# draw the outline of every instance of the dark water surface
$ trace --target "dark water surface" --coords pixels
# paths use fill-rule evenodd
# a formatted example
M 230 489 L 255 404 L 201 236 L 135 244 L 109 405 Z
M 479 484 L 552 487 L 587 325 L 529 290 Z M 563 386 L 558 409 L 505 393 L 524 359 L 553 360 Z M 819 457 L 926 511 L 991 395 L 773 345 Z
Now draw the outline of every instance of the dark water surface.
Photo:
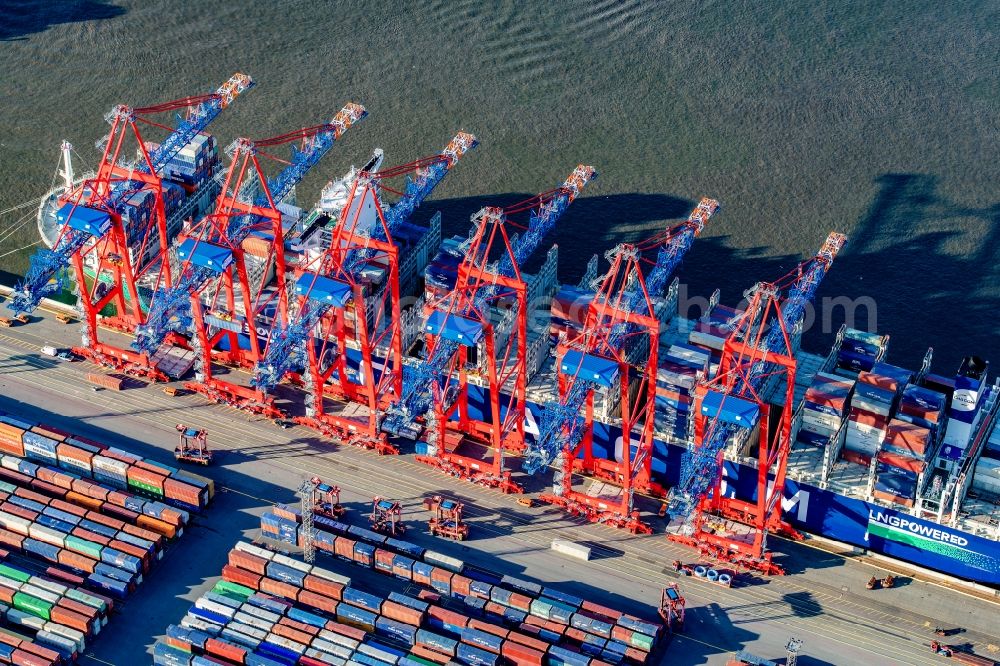
M 449 231 L 463 232 L 476 208 L 553 187 L 580 161 L 596 165 L 601 174 L 553 235 L 561 248 L 563 279 L 576 280 L 591 254 L 653 233 L 707 194 L 725 206 L 680 269 L 692 295 L 708 295 L 717 286 L 731 304 L 756 280 L 776 278 L 818 247 L 829 230 L 848 232 L 851 241 L 822 287 L 821 296 L 875 299 L 878 330 L 892 335 L 892 361 L 913 364 L 933 344 L 937 370 L 950 371 L 966 352 L 1000 359 L 997 340 L 1000 122 L 1000 12 L 996 3 L 884 2 L 667 3 L 606 0 L 595 2 L 199 2 L 5 1 L 0 10 L 0 212 L 42 194 L 53 180 L 60 139 L 71 140 L 84 161 L 97 161 L 93 141 L 108 131 L 102 117 L 115 102 L 144 105 L 211 90 L 235 71 L 251 73 L 259 85 L 211 126 L 223 146 L 236 136 L 264 137 L 323 121 L 349 100 L 363 102 L 372 114 L 337 146 L 299 189 L 300 201 L 312 202 L 322 184 L 381 145 L 390 164 L 437 152 L 457 129 L 475 132 L 482 142 L 435 193 Z M 21 210 L 0 217 L 0 271 L 23 272 L 29 251 L 7 253 L 36 240 L 33 220 L 18 229 Z M 813 333 L 811 347 L 827 347 L 831 338 Z

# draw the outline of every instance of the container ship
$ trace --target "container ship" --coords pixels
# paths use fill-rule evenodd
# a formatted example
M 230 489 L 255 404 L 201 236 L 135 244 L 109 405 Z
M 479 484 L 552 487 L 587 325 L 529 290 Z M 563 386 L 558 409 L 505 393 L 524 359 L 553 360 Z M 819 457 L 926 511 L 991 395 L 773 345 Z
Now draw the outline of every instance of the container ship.
M 558 248 L 544 240 L 597 171 L 582 164 L 554 187 L 515 205 L 475 211 L 468 235 L 441 239 L 441 215 L 415 214 L 437 185 L 478 143 L 473 135 L 459 131 L 439 153 L 384 169 L 382 152 L 325 187 L 320 203 L 308 211 L 294 205 L 294 186 L 367 111 L 349 103 L 328 122 L 271 139 L 233 141 L 225 169 L 205 124 L 253 82 L 239 74 L 213 94 L 135 111 L 141 114 L 184 107 L 189 113 L 161 143 L 140 142 L 139 159 L 126 164 L 114 151 L 93 176 L 76 182 L 67 163 L 67 184 L 40 211 L 40 228 L 50 248 L 37 257 L 8 308 L 27 313 L 55 288 L 58 270 L 74 270 L 84 331 L 79 353 L 116 370 L 161 381 L 194 372 L 186 386 L 217 402 L 278 419 L 291 419 L 338 440 L 389 455 L 402 452 L 457 477 L 517 494 L 530 476 L 552 486 L 541 498 L 600 523 L 648 532 L 647 496 L 661 502 L 668 536 L 730 561 L 771 571 L 765 536 L 805 532 L 978 583 L 1000 586 L 1000 432 L 996 428 L 998 382 L 990 382 L 988 361 L 969 355 L 957 369 L 934 368 L 930 351 L 919 369 L 891 364 L 888 336 L 843 327 L 826 354 L 800 350 L 803 312 L 846 239 L 832 233 L 816 255 L 776 282 L 757 282 L 740 308 L 721 305 L 717 293 L 697 321 L 679 317 L 676 269 L 719 205 L 703 198 L 686 219 L 641 244 L 622 244 L 607 254 L 611 266 L 602 274 L 596 255 L 578 285 L 557 282 Z M 290 159 L 271 158 L 282 146 L 292 146 Z M 522 270 L 537 253 L 532 275 Z

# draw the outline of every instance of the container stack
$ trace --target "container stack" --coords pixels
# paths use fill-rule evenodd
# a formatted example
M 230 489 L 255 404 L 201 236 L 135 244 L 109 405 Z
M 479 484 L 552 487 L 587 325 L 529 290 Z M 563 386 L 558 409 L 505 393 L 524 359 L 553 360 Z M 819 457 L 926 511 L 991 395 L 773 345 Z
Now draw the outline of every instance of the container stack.
M 896 400 L 903 387 L 912 380 L 913 376 L 910 371 L 883 363 L 875 363 L 870 371 L 863 371 L 858 374 L 850 406 L 845 445 L 842 455 L 847 460 L 868 466 L 872 458 L 876 456 L 886 436 L 889 422 L 894 409 Z
M 804 397 L 801 426 L 797 435 L 797 441 L 820 447 L 826 446 L 840 430 L 847 413 L 855 381 L 840 376 L 819 372 L 815 377 Z
M 362 590 L 346 576 L 240 542 L 231 553 L 220 583 L 198 600 L 178 626 L 168 627 L 167 636 L 156 648 L 154 664 L 194 664 L 197 657 L 210 657 L 223 664 L 368 664 L 372 666 L 455 663 L 476 666 L 566 664 L 577 666 L 603 666 L 610 663 L 647 663 L 660 634 L 660 626 L 540 585 L 505 577 L 489 584 L 441 569 L 435 593 L 428 589 L 414 596 L 395 591 Z M 394 568 L 392 575 L 414 583 L 423 575 Z
M 427 299 L 439 297 L 451 292 L 454 288 L 457 281 L 458 268 L 464 257 L 462 245 L 465 240 L 459 236 L 443 239 L 440 249 L 435 257 L 430 261 L 425 270 L 425 295 Z
M 216 142 L 213 136 L 205 133 L 201 133 L 177 153 L 163 169 L 162 174 L 167 178 L 179 184 L 183 185 L 188 192 L 192 192 L 201 186 L 209 178 L 213 175 L 218 159 Z
M 928 466 L 928 462 L 933 454 L 935 441 L 931 429 L 893 418 L 888 424 L 886 438 L 881 450 L 878 454 L 878 464 L 876 468 L 876 479 L 873 493 L 876 498 L 909 507 L 913 505 L 920 480 Z
M 838 350 L 834 374 L 850 378 L 856 378 L 859 373 L 871 371 L 880 358 L 884 356 L 888 344 L 889 336 L 884 336 L 855 329 L 846 328 Z
M 29 423 L 13 416 L 0 414 L 0 452 L 48 466 L 58 467 L 79 479 L 91 479 L 104 486 L 130 492 L 150 499 L 148 515 L 154 517 L 164 509 L 163 502 L 187 512 L 197 512 L 205 507 L 214 493 L 214 486 L 211 480 L 159 463 L 144 459 L 129 452 L 66 433 L 50 427 Z
M 689 415 L 692 408 L 694 387 L 700 379 L 708 374 L 712 356 L 706 348 L 691 344 L 671 345 L 666 353 L 662 355 L 657 371 L 656 404 L 655 416 L 657 432 L 676 439 L 686 439 L 688 432 Z
M 427 591 L 461 604 L 453 609 L 456 618 L 483 618 L 513 632 L 525 633 L 546 644 L 538 658 L 548 655 L 549 663 L 599 664 L 603 662 L 645 664 L 656 647 L 659 631 L 658 626 L 616 611 L 595 606 L 558 590 L 472 568 L 460 561 L 400 540 L 317 516 L 314 520 L 314 543 L 317 550 L 406 582 L 425 586 Z M 262 515 L 262 536 L 294 544 L 298 536 L 297 513 L 286 507 L 276 507 L 277 511 Z M 429 627 L 432 631 L 443 628 L 432 621 Z M 515 663 L 539 664 L 543 661 L 511 661 Z M 576 657 L 568 657 L 563 651 L 576 652 Z M 445 633 L 461 634 L 452 628 Z
M 88 591 L 72 582 L 55 580 L 50 576 L 33 573 L 31 568 L 9 559 L 5 553 L 5 561 L 0 564 L 0 610 L 6 625 L 24 633 L 0 632 L 0 662 L 16 653 L 19 658 L 5 662 L 19 664 L 55 664 L 74 660 L 85 649 L 87 642 L 97 635 L 106 623 L 113 602 L 105 597 Z M 39 658 L 36 662 L 24 656 L 25 651 Z

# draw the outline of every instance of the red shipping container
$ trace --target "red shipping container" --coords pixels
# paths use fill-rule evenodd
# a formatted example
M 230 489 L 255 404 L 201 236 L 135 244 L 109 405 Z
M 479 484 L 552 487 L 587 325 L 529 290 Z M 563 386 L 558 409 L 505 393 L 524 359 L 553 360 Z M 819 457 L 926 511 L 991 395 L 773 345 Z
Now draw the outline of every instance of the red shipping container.
M 126 553 L 135 557 L 142 561 L 144 569 L 148 569 L 150 559 L 151 555 L 148 551 L 133 544 L 114 539 L 108 545 L 114 549 Z
M 925 461 L 901 454 L 893 453 L 883 450 L 878 453 L 877 458 L 879 462 L 887 465 L 919 474 L 926 468 L 927 464 Z
M 90 630 L 91 626 L 88 618 L 80 614 L 58 605 L 51 607 L 50 613 L 51 621 L 70 627 L 87 634 Z
M 506 638 L 508 634 L 508 630 L 494 624 L 475 619 L 471 619 L 468 626 L 471 628 L 486 632 L 502 638 Z
M 229 564 L 258 574 L 264 575 L 266 571 L 267 560 L 252 554 L 236 549 L 229 551 L 228 560 Z
M 64 499 L 69 502 L 85 508 L 91 511 L 98 511 L 103 504 L 102 500 L 97 499 L 72 491 L 68 491 Z
M 542 618 L 538 617 L 534 615 L 528 615 L 525 619 L 525 623 L 537 627 L 544 628 L 547 621 Z
M 50 504 L 52 507 L 71 514 L 82 517 L 86 516 L 86 509 L 73 504 L 64 500 L 54 499 Z
M 81 576 L 71 573 L 57 567 L 48 567 L 45 571 L 45 575 L 59 582 L 72 585 L 79 587 L 83 586 L 85 582 L 85 578 Z
M 586 633 L 578 629 L 571 627 L 567 627 L 565 630 L 565 637 L 573 641 L 578 645 L 584 641 L 586 636 Z
M 548 643 L 532 636 L 514 631 L 510 631 L 507 636 L 507 640 L 512 641 L 539 651 L 544 653 L 548 648 Z
M 255 590 L 259 589 L 259 585 L 262 577 L 259 575 L 228 564 L 222 568 L 222 576 L 224 580 L 251 588 Z
M 161 490 L 163 487 L 164 474 L 145 469 L 136 465 L 131 465 L 127 471 L 126 476 L 129 481 L 136 481 L 151 485 Z
M 382 603 L 381 610 L 381 614 L 387 618 L 414 626 L 420 626 L 423 616 L 421 611 L 387 600 Z
M 439 664 L 446 664 L 452 659 L 448 656 L 437 652 L 427 647 L 420 645 L 414 645 L 409 648 L 409 651 L 413 654 L 417 656 Z
M 205 650 L 210 654 L 241 664 L 245 661 L 246 652 L 242 649 L 234 645 L 212 638 L 208 638 L 205 644 Z
M 429 603 L 435 603 L 435 604 L 440 602 L 440 595 L 435 592 L 428 590 L 420 590 L 418 593 L 417 598 L 422 601 L 425 601 Z
M 31 431 L 44 437 L 55 440 L 59 442 L 63 441 L 69 435 L 59 430 L 40 425 L 37 425 L 31 428 Z
M 277 635 L 307 646 L 311 643 L 313 636 L 304 632 L 300 631 L 279 623 L 272 627 L 272 632 Z
M 152 542 L 158 546 L 162 544 L 163 540 L 163 534 L 138 526 L 125 524 L 120 530 L 126 533 Z M 140 520 L 141 524 L 144 521 Z
M 932 444 L 933 440 L 929 429 L 913 424 L 894 419 L 889 423 L 886 438 L 886 442 L 892 446 L 910 451 L 921 456 L 925 455 Z
M 849 411 L 849 420 L 859 424 L 868 426 L 880 430 L 886 429 L 889 420 L 887 416 L 873 413 L 853 406 Z
M 109 503 L 121 507 L 126 507 L 128 500 L 132 499 L 134 495 L 115 490 L 112 490 L 107 493 L 105 500 Z
M 61 597 L 57 602 L 58 605 L 83 616 L 89 620 L 94 620 L 99 618 L 99 610 L 75 600 L 65 597 Z
M 10 633 L 6 630 L 0 627 L 0 643 L 17 647 L 21 644 L 22 640 L 16 636 Z
M 20 549 L 22 545 L 24 536 L 9 530 L 0 528 L 0 543 Z
M 436 618 L 447 624 L 449 624 L 464 628 L 469 623 L 469 618 L 459 613 L 435 606 L 430 606 L 427 611 L 428 615 Z
M 6 501 L 0 508 L 4 512 L 32 521 L 36 521 L 38 513 L 21 506 Z
M 347 637 L 360 641 L 365 639 L 366 633 L 359 629 L 331 620 L 326 623 L 325 628 L 326 629 Z
M 870 455 L 853 451 L 846 448 L 841 449 L 841 458 L 849 462 L 865 466 L 867 467 L 871 462 L 871 457 Z
M 14 494 L 43 504 L 48 504 L 52 498 L 48 496 L 40 493 L 26 487 L 20 487 L 15 489 Z M 30 477 L 26 477 L 33 481 Z
M 290 584 L 265 577 L 260 580 L 260 591 L 293 601 L 297 599 L 298 592 L 299 588 Z
M 874 374 L 870 372 L 863 371 L 858 374 L 858 382 L 894 392 L 898 390 L 898 381 L 893 378 L 881 375 Z
M 196 506 L 203 506 L 205 502 L 198 487 L 167 477 L 164 481 L 163 487 L 165 496 L 172 499 L 177 499 L 189 504 Z
M 111 539 L 105 536 L 90 531 L 83 528 L 74 528 L 71 532 L 72 535 L 101 545 L 102 546 L 107 546 L 111 541 Z
M 89 573 L 93 573 L 96 567 L 96 561 L 82 554 L 66 549 L 61 549 L 58 554 L 58 563 L 67 566 L 71 568 Z
M 102 505 L 101 510 L 110 516 L 120 519 L 124 522 L 135 523 L 141 514 L 138 513 L 117 505 L 106 502 Z
M 512 593 L 510 599 L 510 607 L 527 612 L 530 610 L 531 598 L 525 595 L 516 593 Z
M 394 556 L 394 553 L 390 551 L 382 549 L 375 549 L 375 558 L 376 568 L 383 571 L 392 571 L 392 564 Z
M 57 455 L 59 459 L 71 459 L 85 464 L 90 467 L 94 453 L 90 452 L 68 443 L 59 443 L 56 448 Z
M 137 519 L 137 527 L 156 533 L 160 537 L 173 538 L 177 533 L 177 527 L 166 522 L 149 516 L 141 515 Z M 129 529 L 132 525 L 126 525 L 122 530 L 132 533 Z M 136 536 L 142 536 L 137 533 Z
M 612 638 L 625 643 L 629 644 L 634 632 L 627 628 L 616 624 L 612 629 Z
M 452 576 L 451 585 L 451 590 L 453 595 L 470 596 L 470 591 L 471 579 L 457 574 Z
M 321 661 L 304 655 L 299 657 L 298 662 L 298 666 L 328 666 L 327 662 Z
M 6 586 L 0 583 L 0 602 L 10 605 L 13 603 L 13 599 L 14 595 L 17 591 L 12 588 Z
M 55 485 L 35 478 L 31 481 L 30 485 L 32 489 L 44 494 L 46 505 L 53 497 L 58 498 L 64 498 L 68 490 Z
M 506 660 L 514 666 L 541 666 L 544 653 L 539 650 L 531 648 L 509 640 L 507 640 L 502 644 L 501 653 Z
M 338 601 L 342 598 L 342 592 L 344 587 L 342 584 L 331 581 L 309 574 L 304 577 L 303 587 L 312 591 L 317 592 Z
M 304 605 L 333 614 L 335 613 L 338 605 L 337 601 L 325 595 L 306 589 L 299 591 L 299 597 L 298 601 Z
M 15 649 L 12 655 L 12 663 L 21 666 L 51 666 L 60 662 L 56 660 L 48 660 L 38 655 L 27 651 L 28 644 L 23 644 L 20 649 Z
M 626 660 L 637 664 L 645 664 L 649 657 L 649 654 L 639 649 L 632 647 L 628 647 L 625 653 Z
M 353 553 L 355 541 L 342 536 L 338 536 L 335 542 L 335 553 L 340 556 L 349 560 L 353 560 Z
M 301 622 L 300 622 L 288 617 L 284 617 L 279 620 L 279 624 L 286 626 L 314 637 L 318 634 L 320 628 Z

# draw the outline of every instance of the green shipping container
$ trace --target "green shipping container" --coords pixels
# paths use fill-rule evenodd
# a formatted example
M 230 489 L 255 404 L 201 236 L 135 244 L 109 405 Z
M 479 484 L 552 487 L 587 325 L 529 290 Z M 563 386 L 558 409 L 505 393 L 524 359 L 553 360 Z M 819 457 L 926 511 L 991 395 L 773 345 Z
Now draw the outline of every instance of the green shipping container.
M 15 493 L 16 486 L 7 482 L 0 481 L 0 492 L 4 492 L 10 494 Z
M 650 637 L 634 631 L 629 641 L 630 645 L 646 652 L 651 652 L 653 645 L 653 639 Z
M 407 659 L 426 666 L 439 666 L 434 662 L 430 661 L 426 659 L 412 654 L 408 654 Z
M 31 576 L 24 572 L 4 564 L 0 564 L 0 576 L 20 582 L 26 582 L 30 580 Z
M 20 592 L 14 594 L 13 602 L 14 608 L 49 621 L 50 619 L 52 605 L 31 595 Z
M 227 581 L 221 579 L 215 586 L 214 591 L 231 596 L 239 597 L 243 602 L 255 593 L 251 588 Z
M 102 547 L 98 544 L 72 535 L 66 536 L 65 546 L 66 548 L 100 561 Z

